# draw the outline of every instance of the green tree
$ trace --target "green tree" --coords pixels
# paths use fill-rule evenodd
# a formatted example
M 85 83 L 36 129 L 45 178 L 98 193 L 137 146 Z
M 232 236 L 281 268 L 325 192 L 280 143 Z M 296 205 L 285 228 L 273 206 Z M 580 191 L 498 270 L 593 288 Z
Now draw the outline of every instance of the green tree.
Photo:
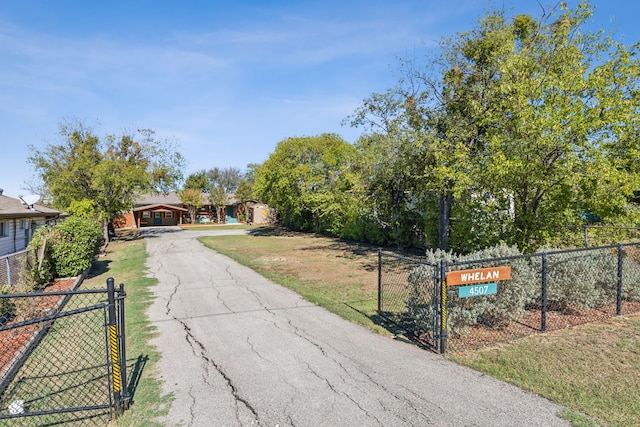
M 423 191 L 437 193 L 439 200 L 439 247 L 446 247 L 450 229 L 457 250 L 467 252 L 482 241 L 472 241 L 480 229 L 485 246 L 503 240 L 529 251 L 560 235 L 567 224 L 576 224 L 585 210 L 611 222 L 629 220 L 629 201 L 638 187 L 638 81 L 638 45 L 625 46 L 602 34 L 589 32 L 585 24 L 592 15 L 592 7 L 583 1 L 573 11 L 561 2 L 549 13 L 537 18 L 526 15 L 508 17 L 504 10 L 490 11 L 473 30 L 442 41 L 440 53 L 421 68 L 412 61 L 402 62 L 403 73 L 397 87 L 385 97 L 375 96 L 361 108 L 359 117 L 376 115 L 388 137 L 413 147 L 413 151 L 420 154 L 424 178 Z M 458 216 L 451 228 L 449 216 Z M 430 209 L 422 211 L 427 219 Z
M 89 127 L 80 122 L 60 124 L 60 135 L 64 141 L 57 145 L 48 145 L 42 151 L 30 145 L 31 154 L 29 159 L 43 183 L 52 199 L 54 207 L 64 210 L 71 206 L 73 202 L 88 200 L 92 201 L 102 226 L 104 237 L 108 241 L 108 221 L 132 208 L 136 194 L 153 191 L 164 192 L 175 188 L 181 177 L 181 171 L 184 161 L 180 154 L 171 150 L 172 146 L 168 141 L 156 140 L 152 130 L 140 130 L 118 137 L 111 135 L 100 140 Z
M 93 201 L 87 199 L 83 199 L 83 200 L 71 202 L 68 208 L 66 209 L 67 213 L 73 216 L 79 216 L 85 218 L 91 218 L 95 219 L 97 216 L 94 205 Z
M 196 219 L 198 209 L 203 206 L 202 191 L 198 188 L 186 188 L 177 193 L 182 203 L 186 206 L 190 216 L 191 223 L 194 224 L 196 223 L 197 217 Z
M 207 176 L 206 171 L 202 170 L 195 173 L 190 174 L 186 179 L 183 186 L 183 189 L 197 189 L 205 193 L 209 192 L 211 184 Z
M 216 168 L 211 169 L 207 172 L 207 176 L 212 187 L 219 187 L 223 189 L 226 194 L 233 194 L 237 189 L 241 181 L 242 177 L 241 171 L 237 168 L 230 167 L 221 169 L 216 167 Z
M 255 173 L 255 169 L 260 165 L 256 164 L 248 164 L 246 170 L 242 175 L 238 186 L 235 192 L 235 198 L 238 203 L 239 211 L 240 209 L 239 215 L 248 221 L 248 212 L 247 203 L 255 199 L 254 191 Z
M 637 113 L 640 106 L 638 96 L 638 79 L 640 71 L 637 47 L 626 47 L 599 33 L 585 32 L 585 24 L 592 15 L 592 7 L 583 1 L 573 11 L 562 6 L 557 12 L 538 20 L 521 15 L 510 21 L 500 20 L 501 16 L 489 16 L 500 24 L 495 31 L 506 34 L 503 38 L 506 53 L 494 67 L 497 77 L 491 105 L 486 114 L 491 125 L 485 129 L 483 155 L 476 160 L 477 170 L 488 190 L 495 194 L 506 193 L 513 199 L 512 222 L 506 230 L 506 239 L 526 250 L 532 250 L 559 234 L 565 225 L 580 222 L 580 210 L 588 210 L 606 220 L 617 221 L 627 215 L 630 199 L 640 183 L 638 174 Z
M 306 231 L 327 232 L 341 235 L 357 202 L 353 199 L 354 180 L 350 171 L 354 164 L 357 153 L 354 147 L 335 134 L 323 134 L 313 137 L 303 137 L 289 138 L 278 143 L 275 151 L 256 171 L 254 190 L 258 198 L 277 210 L 278 219 L 287 227 Z
M 211 188 L 209 194 L 209 201 L 215 209 L 216 213 L 217 223 L 222 223 L 222 219 L 226 218 L 225 209 L 229 201 L 229 197 L 227 193 L 222 186 L 216 185 Z
M 203 206 L 204 202 L 202 197 L 202 193 L 209 193 L 211 184 L 207 176 L 206 171 L 202 170 L 191 174 L 186 178 L 182 189 L 178 194 L 179 197 L 182 203 L 186 205 L 189 213 L 192 225 L 196 222 L 197 218 L 196 218 L 198 209 Z
M 423 222 L 427 208 L 426 201 L 433 198 L 431 194 L 425 192 L 424 162 L 426 158 L 423 151 L 424 145 L 423 140 L 412 126 L 410 114 L 416 100 L 399 87 L 381 94 L 375 94 L 364 100 L 363 105 L 347 120 L 350 125 L 364 128 L 366 132 L 357 142 L 356 147 L 361 154 L 357 170 L 361 179 L 362 208 L 359 213 L 360 222 L 365 228 L 363 234 L 365 239 L 380 244 L 412 245 L 425 243 L 424 226 Z
M 215 167 L 205 173 L 209 181 L 209 200 L 216 210 L 217 223 L 221 223 L 223 218 L 226 218 L 225 208 L 229 204 L 231 197 L 236 191 L 242 180 L 242 175 L 240 169 L 231 167 L 222 169 Z

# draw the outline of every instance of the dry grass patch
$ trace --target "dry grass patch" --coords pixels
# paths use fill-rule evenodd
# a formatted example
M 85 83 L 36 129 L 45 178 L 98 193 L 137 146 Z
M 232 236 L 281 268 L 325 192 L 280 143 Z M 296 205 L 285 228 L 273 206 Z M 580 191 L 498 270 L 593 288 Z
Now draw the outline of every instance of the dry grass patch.
M 297 292 L 310 301 L 318 304 L 341 316 L 381 333 L 389 333 L 375 322 L 377 318 L 377 248 L 343 241 L 336 239 L 305 234 L 288 232 L 284 235 L 270 233 L 239 236 L 226 236 L 204 237 L 200 240 L 207 246 L 236 260 L 280 284 Z

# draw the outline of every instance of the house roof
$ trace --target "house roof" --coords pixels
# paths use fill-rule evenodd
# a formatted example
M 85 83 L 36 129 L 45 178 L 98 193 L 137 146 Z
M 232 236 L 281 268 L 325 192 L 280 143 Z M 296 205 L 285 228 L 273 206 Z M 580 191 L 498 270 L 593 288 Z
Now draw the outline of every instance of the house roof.
M 177 193 L 173 192 L 170 192 L 165 194 L 161 193 L 157 194 L 146 194 L 137 199 L 134 204 L 136 211 L 140 207 L 151 205 L 160 204 L 176 206 L 184 206 Z M 234 194 L 228 194 L 227 201 L 227 207 L 239 203 Z M 203 204 L 206 205 L 210 204 L 208 193 L 202 193 Z
M 170 193 L 147 194 L 140 196 L 140 198 L 135 201 L 135 207 L 154 205 L 158 204 L 171 205 L 181 206 L 182 203 L 176 192 L 168 192 Z
M 133 209 L 134 212 L 146 211 L 159 212 L 166 212 L 177 211 L 188 212 L 188 210 L 184 208 L 171 205 L 161 204 L 154 204 L 150 205 L 140 206 Z
M 20 199 L 13 198 L 8 196 L 0 195 L 0 218 L 16 218 L 39 217 L 54 217 L 62 214 L 62 212 L 38 204 L 34 204 L 30 206 L 26 206 Z

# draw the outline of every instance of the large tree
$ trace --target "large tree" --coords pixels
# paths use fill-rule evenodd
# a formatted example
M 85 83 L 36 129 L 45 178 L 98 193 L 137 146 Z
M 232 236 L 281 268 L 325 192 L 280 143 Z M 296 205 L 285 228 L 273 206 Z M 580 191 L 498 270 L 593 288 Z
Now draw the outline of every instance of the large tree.
M 325 232 L 340 234 L 357 208 L 357 203 L 353 198 L 354 180 L 350 170 L 353 166 L 357 153 L 354 147 L 335 134 L 322 134 L 317 136 L 289 138 L 278 143 L 275 151 L 256 171 L 255 184 L 254 188 L 258 198 L 277 210 L 278 219 L 285 225 L 292 228 L 306 231 Z
M 255 199 L 254 191 L 255 175 L 255 169 L 260 165 L 254 164 L 248 164 L 246 170 L 243 174 L 239 184 L 235 192 L 235 197 L 239 205 L 240 211 L 240 215 L 244 216 L 245 220 L 249 222 L 247 203 Z
M 637 124 L 639 111 L 638 82 L 640 71 L 636 47 L 626 47 L 599 33 L 595 34 L 586 31 L 585 24 L 592 15 L 592 8 L 584 1 L 574 10 L 566 9 L 564 5 L 537 20 L 522 14 L 508 21 L 500 14 L 489 15 L 481 25 L 482 35 L 466 40 L 467 51 L 476 53 L 465 57 L 475 63 L 490 55 L 491 43 L 494 39 L 503 52 L 491 62 L 492 78 L 497 82 L 492 87 L 491 102 L 484 113 L 486 126 L 482 136 L 482 152 L 474 158 L 475 169 L 488 191 L 495 195 L 509 194 L 513 221 L 505 230 L 505 239 L 528 251 L 542 245 L 559 234 L 568 225 L 580 221 L 582 211 L 587 210 L 609 221 L 617 221 L 626 216 L 630 198 L 639 185 Z
M 216 210 L 217 223 L 221 223 L 222 219 L 226 217 L 225 208 L 229 203 L 233 194 L 235 193 L 241 181 L 241 173 L 239 169 L 231 167 L 222 169 L 215 167 L 206 172 L 206 176 L 209 182 L 209 201 Z
M 204 193 L 208 193 L 210 189 L 211 185 L 209 179 L 205 170 L 203 170 L 190 174 L 184 181 L 183 189 L 197 189 Z
M 189 213 L 190 219 L 192 224 L 195 224 L 197 219 L 197 212 L 199 208 L 203 206 L 204 202 L 202 196 L 202 191 L 198 188 L 185 188 L 179 192 L 178 195 L 182 203 L 186 206 Z
M 558 236 L 565 225 L 578 223 L 585 209 L 611 222 L 628 219 L 630 199 L 640 183 L 638 179 L 638 85 L 640 69 L 637 46 L 625 46 L 600 33 L 592 33 L 585 28 L 593 10 L 587 2 L 582 2 L 572 11 L 564 2 L 537 18 L 526 15 L 509 17 L 504 10 L 490 11 L 473 30 L 443 41 L 438 56 L 428 58 L 427 65 L 420 67 L 413 61 L 405 62 L 402 77 L 387 99 L 375 98 L 377 106 L 392 106 L 388 109 L 373 108 L 368 100 L 360 111 L 378 116 L 391 132 L 389 136 L 414 145 L 414 151 L 421 154 L 425 180 L 424 190 L 438 193 L 440 201 L 440 245 L 445 247 L 449 232 L 449 215 L 457 216 L 452 231 L 458 250 L 468 250 L 474 234 L 485 232 L 485 238 L 516 243 L 523 249 L 531 250 Z
M 421 150 L 421 140 L 415 138 L 416 134 L 408 125 L 408 117 L 405 105 L 406 97 L 393 89 L 381 94 L 375 94 L 364 100 L 363 104 L 348 120 L 352 126 L 362 126 L 368 132 L 357 141 L 356 147 L 361 154 L 356 169 L 361 180 L 361 209 L 359 213 L 360 221 L 364 224 L 363 231 L 365 239 L 376 243 L 405 245 L 416 243 L 415 238 L 423 239 L 417 231 L 424 227 L 422 216 L 425 207 L 423 154 Z
M 42 150 L 30 145 L 31 154 L 29 159 L 43 183 L 54 207 L 65 210 L 75 202 L 90 200 L 94 205 L 99 218 L 102 222 L 105 239 L 108 239 L 107 227 L 109 220 L 131 209 L 136 195 L 150 191 L 163 192 L 175 189 L 181 177 L 181 171 L 184 161 L 180 154 L 174 151 L 172 145 L 168 141 L 156 139 L 153 130 L 139 130 L 126 133 L 120 136 L 110 135 L 101 139 L 94 134 L 93 130 L 81 122 L 60 124 L 61 143 L 48 145 Z
M 203 170 L 191 174 L 186 178 L 182 189 L 178 194 L 182 203 L 187 206 L 192 225 L 196 222 L 198 209 L 203 206 L 204 202 L 202 193 L 208 193 L 210 188 L 210 184 L 205 171 Z

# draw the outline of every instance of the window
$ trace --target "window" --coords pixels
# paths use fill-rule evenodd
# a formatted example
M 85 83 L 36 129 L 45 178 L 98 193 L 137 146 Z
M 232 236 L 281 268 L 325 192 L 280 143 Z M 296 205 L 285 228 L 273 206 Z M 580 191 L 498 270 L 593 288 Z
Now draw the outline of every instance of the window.
M 20 219 L 20 229 L 23 230 L 27 228 L 27 224 L 26 220 L 22 219 L 21 221 Z
M 0 222 L 0 237 L 6 237 L 8 232 L 8 228 L 6 223 L 4 222 Z
M 150 218 L 150 212 L 148 211 L 143 211 L 142 216 L 144 218 Z
M 171 212 L 166 212 L 165 214 L 165 218 L 173 218 L 173 212 L 169 211 Z

